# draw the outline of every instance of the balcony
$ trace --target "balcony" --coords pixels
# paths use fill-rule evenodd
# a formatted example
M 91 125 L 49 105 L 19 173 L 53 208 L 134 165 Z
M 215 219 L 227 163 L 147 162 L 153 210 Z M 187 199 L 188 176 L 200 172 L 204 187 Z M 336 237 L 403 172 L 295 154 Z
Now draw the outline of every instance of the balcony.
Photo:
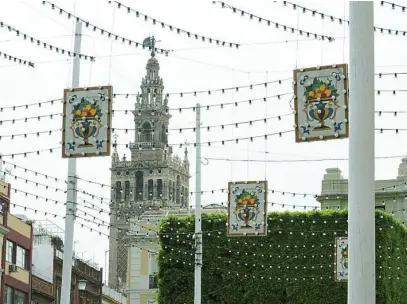
M 161 142 L 146 142 L 132 143 L 132 141 L 129 145 L 130 149 L 163 149 L 167 148 L 167 145 Z
M 41 294 L 50 298 L 54 298 L 53 293 L 53 284 L 42 279 L 34 275 L 32 277 L 32 289 L 33 293 Z

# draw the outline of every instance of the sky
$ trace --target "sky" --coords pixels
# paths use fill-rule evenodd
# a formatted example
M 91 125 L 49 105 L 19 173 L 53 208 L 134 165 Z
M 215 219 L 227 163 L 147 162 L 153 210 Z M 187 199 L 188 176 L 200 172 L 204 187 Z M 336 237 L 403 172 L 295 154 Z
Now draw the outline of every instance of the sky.
M 258 101 L 219 108 L 202 109 L 202 125 L 211 126 L 282 116 L 281 120 L 274 119 L 233 127 L 202 129 L 202 142 L 226 140 L 293 130 L 294 120 L 292 113 L 292 77 L 294 69 L 334 64 L 348 63 L 348 26 L 293 9 L 292 6 L 265 0 L 251 2 L 234 0 L 226 3 L 269 20 L 304 30 L 335 37 L 335 41 L 331 42 L 309 39 L 239 15 L 207 0 L 195 1 L 180 0 L 166 1 L 160 0 L 122 1 L 127 5 L 158 20 L 200 35 L 241 44 L 239 49 L 218 46 L 190 38 L 142 19 L 105 1 L 95 0 L 66 0 L 53 3 L 101 28 L 138 42 L 153 34 L 159 41 L 157 47 L 173 50 L 168 56 L 157 54 L 166 93 L 211 90 L 282 80 L 284 82 L 235 91 L 217 92 L 193 95 L 170 95 L 169 108 L 191 107 L 198 103 L 202 105 L 212 105 L 286 94 L 279 99 L 271 98 L 266 102 Z M 22 214 L 38 222 L 47 219 L 64 229 L 64 220 L 66 194 L 67 160 L 61 158 L 60 142 L 62 121 L 62 103 L 57 102 L 6 110 L 0 111 L 0 152 L 5 155 L 41 150 L 45 152 L 2 158 L 7 162 L 3 168 L 12 170 L 7 179 L 15 189 L 30 193 L 35 196 L 12 192 L 13 213 Z M 285 192 L 317 194 L 321 192 L 321 180 L 327 168 L 339 167 L 346 179 L 348 175 L 348 162 L 328 159 L 348 158 L 348 139 L 306 143 L 295 143 L 294 132 L 281 136 L 269 136 L 267 142 L 262 138 L 250 142 L 241 140 L 223 145 L 216 143 L 202 148 L 202 190 L 226 188 L 228 181 L 249 180 L 268 180 L 269 188 Z M 64 89 L 72 85 L 72 58 L 33 44 L 2 26 L 0 30 L 0 51 L 36 63 L 34 68 L 0 59 L 1 108 L 43 102 L 62 98 Z M 80 86 L 113 85 L 114 94 L 138 93 L 150 52 L 101 35 L 90 28 L 83 27 L 82 53 L 96 57 L 94 62 L 81 60 Z M 376 128 L 406 129 L 405 120 L 407 109 L 402 105 L 406 94 L 407 60 L 403 51 L 407 46 L 407 36 L 375 33 L 375 73 L 400 73 L 397 77 L 391 76 L 376 77 L 376 90 L 397 90 L 395 94 L 383 91 L 375 99 L 377 111 L 398 111 L 398 115 L 388 114 L 376 115 Z M 72 51 L 74 22 L 42 2 L 1 0 L 0 21 L 44 42 Z M 104 268 L 109 232 L 107 228 L 91 222 L 101 223 L 110 221 L 108 215 L 90 209 L 108 209 L 108 203 L 79 192 L 79 217 L 75 226 L 75 250 L 79 257 L 94 261 Z M 77 160 L 78 189 L 109 199 L 110 189 L 87 181 L 110 185 L 110 157 L 97 157 Z M 191 109 L 171 112 L 169 143 L 195 142 L 195 134 L 190 129 L 179 133 L 180 128 L 195 127 L 195 113 Z M 406 139 L 407 132 L 384 131 L 383 135 L 376 131 L 376 157 L 407 155 L 403 143 Z M 404 12 L 375 2 L 375 24 L 380 27 L 407 30 Z M 118 131 L 119 155 L 130 157 L 130 151 L 124 146 L 135 139 L 132 113 L 116 112 L 113 117 L 113 128 L 129 129 L 128 133 Z M 280 204 L 314 207 L 319 205 L 312 196 L 286 195 L 277 192 L 269 195 L 269 201 L 277 203 L 270 210 L 294 210 L 289 205 L 283 208 Z M 327 1 L 323 2 L 300 2 L 305 7 L 344 19 L 348 17 L 348 1 Z M 396 178 L 401 157 L 376 160 L 376 179 Z M 114 110 L 130 110 L 134 108 L 135 97 L 118 96 L 113 103 Z M 216 191 L 202 195 L 202 204 L 226 202 L 226 193 Z M 190 193 L 195 191 L 195 151 L 191 144 L 188 148 L 190 164 Z M 30 119 L 24 123 L 24 118 L 54 114 L 52 118 Z M 5 136 L 46 131 L 39 136 L 33 135 L 9 137 Z M 174 153 L 182 157 L 184 148 L 174 146 Z M 58 202 L 37 198 L 35 194 Z M 215 160 L 224 158 L 236 161 Z M 194 194 L 189 204 L 194 204 Z M 21 118 L 13 123 L 9 120 Z M 35 174 L 29 170 L 47 175 Z

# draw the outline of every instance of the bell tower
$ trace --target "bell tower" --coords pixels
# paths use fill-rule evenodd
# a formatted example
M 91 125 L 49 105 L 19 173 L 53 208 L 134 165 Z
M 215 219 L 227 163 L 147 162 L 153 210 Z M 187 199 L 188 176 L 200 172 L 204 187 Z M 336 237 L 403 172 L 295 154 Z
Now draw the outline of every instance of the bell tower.
M 161 68 L 155 56 L 155 40 L 153 36 L 144 40 L 144 45 L 151 47 L 151 55 L 146 65 L 146 73 L 141 82 L 140 92 L 137 96 L 133 111 L 135 135 L 134 140 L 130 145 L 131 159 L 120 158 L 116 149 L 112 157 L 111 177 L 112 191 L 110 243 L 109 250 L 109 286 L 117 288 L 125 288 L 127 276 L 128 249 L 126 244 L 127 232 L 130 228 L 129 222 L 133 218 L 138 218 L 146 211 L 157 209 L 163 207 L 187 207 L 189 199 L 189 163 L 186 150 L 183 159 L 173 155 L 172 149 L 168 144 L 168 132 L 171 115 L 169 114 L 168 99 L 164 94 L 164 85 L 159 73 Z

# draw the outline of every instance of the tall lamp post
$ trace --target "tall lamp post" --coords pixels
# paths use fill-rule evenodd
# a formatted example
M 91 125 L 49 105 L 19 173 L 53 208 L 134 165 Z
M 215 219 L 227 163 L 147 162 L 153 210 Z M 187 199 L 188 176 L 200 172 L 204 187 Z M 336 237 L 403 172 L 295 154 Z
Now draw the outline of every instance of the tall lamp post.
M 373 1 L 350 1 L 349 8 L 349 57 L 350 87 L 349 92 L 350 96 L 349 131 L 349 211 L 348 215 L 349 249 L 348 304 L 372 304 L 376 303 L 375 274 L 375 166 L 374 159 L 375 151 L 374 106 L 375 102 L 374 85 L 374 5 Z

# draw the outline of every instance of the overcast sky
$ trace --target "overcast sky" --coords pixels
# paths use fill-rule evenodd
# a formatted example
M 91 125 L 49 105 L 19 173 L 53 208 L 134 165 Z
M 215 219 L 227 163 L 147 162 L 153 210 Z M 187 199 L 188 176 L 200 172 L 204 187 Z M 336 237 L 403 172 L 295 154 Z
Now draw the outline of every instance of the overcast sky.
M 299 36 L 231 12 L 209 1 L 163 0 L 122 1 L 133 8 L 156 19 L 197 34 L 241 44 L 241 48 L 218 47 L 153 24 L 101 0 L 55 1 L 54 3 L 99 27 L 141 43 L 146 36 L 153 35 L 159 40 L 158 47 L 175 50 L 167 57 L 158 54 L 166 93 L 217 89 L 291 78 L 293 69 L 348 62 L 348 27 L 332 21 L 327 17 L 323 20 L 271 1 L 230 1 L 229 4 L 276 22 L 304 30 L 336 37 L 334 42 L 320 41 Z M 347 161 L 287 162 L 283 160 L 308 160 L 338 158 L 346 158 L 348 153 L 348 139 L 296 144 L 293 132 L 279 136 L 270 136 L 267 141 L 261 138 L 252 142 L 242 141 L 202 147 L 202 158 L 226 158 L 243 161 L 234 162 L 210 160 L 202 169 L 202 190 L 226 188 L 229 180 L 268 180 L 270 189 L 299 193 L 320 194 L 322 177 L 327 167 L 339 167 L 347 178 L 348 170 Z M 292 130 L 294 122 L 290 101 L 292 96 L 291 80 L 281 83 L 225 93 L 199 94 L 195 97 L 172 95 L 169 100 L 170 108 L 193 106 L 198 102 L 208 105 L 240 101 L 287 93 L 281 100 L 255 101 L 221 109 L 202 110 L 202 124 L 211 126 L 286 115 L 281 120 L 271 119 L 266 124 L 260 122 L 221 129 L 202 130 L 202 138 L 204 142 L 245 137 Z M 1 107 L 38 103 L 63 97 L 63 89 L 70 87 L 72 67 L 71 58 L 33 44 L 3 27 L 0 31 L 0 51 L 36 63 L 33 68 L 0 59 Z M 97 57 L 94 63 L 82 60 L 80 86 L 113 85 L 114 93 L 138 93 L 149 52 L 107 37 L 84 27 L 81 53 Z M 41 2 L 1 0 L 0 21 L 40 40 L 69 50 L 73 49 L 73 22 Z M 59 147 L 62 136 L 60 132 L 5 139 L 6 135 L 61 129 L 61 115 L 52 117 L 0 124 L 0 153 L 7 154 Z M 376 33 L 376 73 L 407 72 L 407 60 L 404 55 L 407 44 L 407 37 Z M 67 173 L 67 160 L 61 159 L 61 149 L 56 149 L 52 152 L 4 158 L 7 162 L 65 180 Z M 104 267 L 108 238 L 79 225 L 75 226 L 75 249 L 81 257 L 94 260 Z M 13 208 L 13 213 L 24 213 L 30 218 L 40 220 L 47 218 L 63 228 L 65 223 L 61 217 L 44 216 L 44 211 L 64 216 L 65 206 L 19 193 L 12 193 L 12 203 L 42 211 L 36 213 L 19 207 Z M 78 160 L 78 177 L 110 185 L 110 156 Z M 403 148 L 407 132 L 385 131 L 383 135 L 376 131 L 376 156 L 390 156 L 407 154 Z M 375 24 L 381 27 L 406 30 L 405 14 L 377 2 L 375 8 Z M 62 104 L 57 103 L 0 112 L 0 120 L 62 113 Z M 65 193 L 8 176 L 13 188 L 63 202 L 66 198 Z M 403 103 L 406 93 L 398 90 L 395 95 L 384 92 L 376 97 L 376 110 L 407 111 Z M 340 1 L 326 3 L 304 2 L 304 6 L 341 18 L 348 17 L 348 3 Z M 400 158 L 376 160 L 376 179 L 396 178 Z M 171 130 L 195 126 L 195 114 L 192 110 L 172 111 Z M 311 197 L 289 196 L 276 193 L 269 196 L 270 201 L 282 204 L 315 206 L 320 205 Z M 376 128 L 407 128 L 405 121 L 406 114 L 399 113 L 397 117 L 388 114 L 376 115 Z M 396 80 L 393 76 L 376 77 L 376 89 L 406 89 L 407 75 L 399 75 Z M 13 175 L 66 190 L 66 185 L 17 168 L 12 170 Z M 170 143 L 195 142 L 195 134 L 190 130 L 180 131 L 170 130 Z M 114 114 L 113 127 L 133 129 L 133 116 L 122 112 Z M 80 180 L 78 188 L 108 198 L 111 194 L 107 187 L 96 186 Z M 202 199 L 203 205 L 227 201 L 226 192 L 204 193 Z M 134 109 L 135 97 L 117 97 L 114 101 L 113 109 Z M 195 150 L 189 146 L 190 170 L 191 174 L 190 191 L 195 189 Z M 83 199 L 107 210 L 108 205 L 83 194 L 78 194 L 79 203 L 88 206 Z M 122 145 L 134 140 L 134 131 L 118 132 L 118 142 Z M 86 206 L 78 207 L 104 221 L 109 221 L 107 214 L 90 211 Z M 108 235 L 108 229 L 78 219 L 77 223 L 82 223 Z M 119 146 L 120 157 L 131 154 L 124 146 Z M 183 148 L 174 147 L 174 153 L 183 157 Z M 292 210 L 292 208 L 274 206 L 271 210 Z

